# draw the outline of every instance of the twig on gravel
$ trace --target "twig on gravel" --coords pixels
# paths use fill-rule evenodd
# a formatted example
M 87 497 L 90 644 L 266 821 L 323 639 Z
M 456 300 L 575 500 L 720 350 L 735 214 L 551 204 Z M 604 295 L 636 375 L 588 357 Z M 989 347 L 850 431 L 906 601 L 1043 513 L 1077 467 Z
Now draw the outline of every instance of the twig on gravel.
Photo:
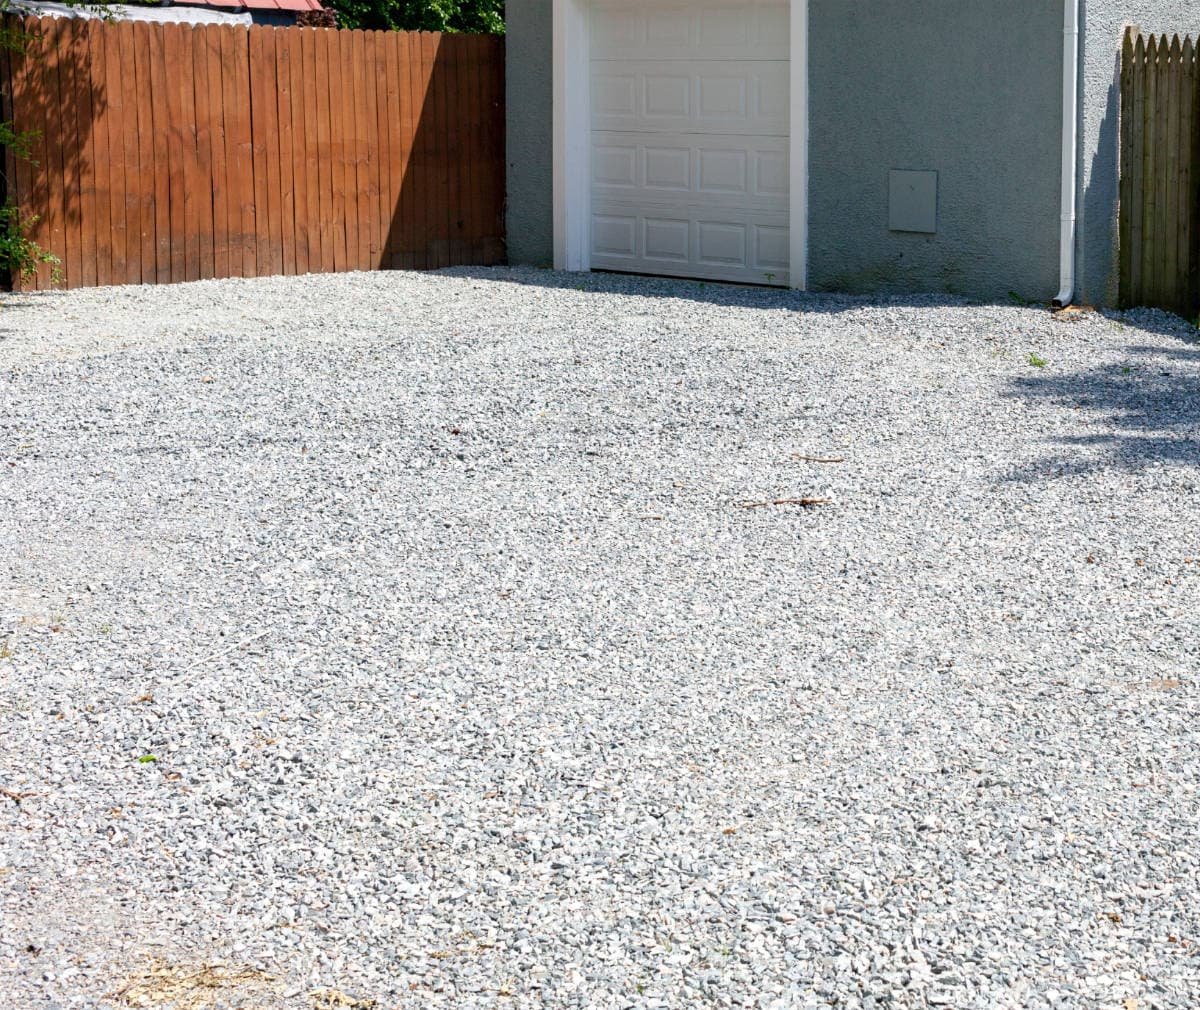
M 0 795 L 13 801 L 19 804 L 25 799 L 34 797 L 38 795 L 36 792 L 20 792 L 3 787 L 0 787 Z
M 824 464 L 841 463 L 845 462 L 845 457 L 822 457 L 806 455 L 798 453 L 793 453 L 792 458 L 798 461 Z
M 238 650 L 247 645 L 263 637 L 268 633 L 270 629 L 266 629 L 227 648 L 211 654 L 196 662 L 191 669 L 193 670 L 207 663 Z
M 831 504 L 833 500 L 826 498 L 797 498 L 795 499 L 781 499 L 759 502 L 745 501 L 737 503 L 738 507 L 745 509 L 752 509 L 775 506 L 792 505 L 807 507 L 813 507 Z

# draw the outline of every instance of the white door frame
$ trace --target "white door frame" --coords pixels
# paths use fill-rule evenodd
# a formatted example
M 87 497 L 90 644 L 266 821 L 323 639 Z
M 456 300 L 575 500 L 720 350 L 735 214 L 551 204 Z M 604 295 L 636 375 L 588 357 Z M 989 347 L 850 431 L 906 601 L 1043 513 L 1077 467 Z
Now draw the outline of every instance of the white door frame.
M 590 73 L 589 0 L 553 0 L 553 208 L 555 269 L 571 271 L 590 270 L 591 170 L 589 153 L 591 125 L 589 86 Z M 789 218 L 791 287 L 803 290 L 807 288 L 809 139 L 808 0 L 790 0 L 790 185 Z

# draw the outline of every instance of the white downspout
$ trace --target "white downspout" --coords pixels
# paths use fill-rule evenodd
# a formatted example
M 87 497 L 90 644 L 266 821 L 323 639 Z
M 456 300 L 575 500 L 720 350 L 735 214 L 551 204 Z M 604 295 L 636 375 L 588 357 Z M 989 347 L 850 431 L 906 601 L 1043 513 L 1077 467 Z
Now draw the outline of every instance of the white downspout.
M 790 99 L 791 103 L 790 134 L 790 189 L 789 212 L 790 242 L 790 287 L 807 291 L 808 281 L 809 187 L 809 0 L 792 0 L 790 7 Z
M 1065 0 L 1064 10 L 1062 164 L 1060 245 L 1060 290 L 1054 300 L 1056 306 L 1068 306 L 1074 298 L 1076 283 L 1076 220 L 1078 140 L 1078 86 L 1080 39 L 1080 0 Z

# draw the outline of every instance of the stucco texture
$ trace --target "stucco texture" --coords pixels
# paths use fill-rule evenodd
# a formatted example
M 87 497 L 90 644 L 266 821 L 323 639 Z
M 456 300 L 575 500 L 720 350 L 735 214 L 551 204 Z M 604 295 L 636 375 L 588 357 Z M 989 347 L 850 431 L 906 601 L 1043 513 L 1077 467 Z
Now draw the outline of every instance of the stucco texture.
M 959 0 L 855 0 L 813 0 L 810 9 L 810 285 L 817 289 L 871 292 L 945 291 L 986 298 L 1020 297 L 1049 300 L 1057 291 L 1060 203 L 1062 35 L 1062 6 L 1040 0 L 964 4 Z M 888 230 L 888 177 L 890 168 L 938 171 L 938 223 L 933 236 Z
M 1115 305 L 1118 296 L 1117 219 L 1119 204 L 1119 79 L 1121 42 L 1127 25 L 1137 26 L 1146 32 L 1200 36 L 1200 4 L 1193 0 L 1084 0 L 1080 145 L 1082 178 L 1077 239 L 1077 299 L 1095 304 Z
M 550 0 L 506 0 L 506 90 L 507 144 L 506 217 L 508 258 L 511 263 L 551 265 L 553 257 L 552 4 Z

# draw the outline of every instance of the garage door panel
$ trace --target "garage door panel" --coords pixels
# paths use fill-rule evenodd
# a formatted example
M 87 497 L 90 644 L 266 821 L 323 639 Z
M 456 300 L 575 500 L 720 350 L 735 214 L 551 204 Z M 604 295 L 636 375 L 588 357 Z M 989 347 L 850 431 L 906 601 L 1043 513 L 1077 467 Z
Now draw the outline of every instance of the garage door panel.
M 676 9 L 633 12 L 633 22 L 638 25 L 632 46 L 622 54 L 627 57 L 632 56 L 648 57 L 658 53 L 678 57 L 687 55 L 693 47 L 693 13 L 684 9 Z M 597 13 L 600 18 L 606 18 L 611 14 L 599 8 Z M 645 20 L 643 31 L 641 23 L 643 16 Z
M 616 259 L 627 261 L 635 260 L 639 254 L 639 244 L 637 240 L 638 219 L 637 214 L 627 211 L 622 214 L 619 210 L 614 213 L 594 213 L 592 221 L 592 246 L 593 258 Z
M 593 143 L 592 156 L 592 175 L 594 187 L 617 188 L 624 190 L 635 189 L 639 183 L 639 171 L 638 166 L 639 152 L 636 145 L 624 144 L 618 141 L 612 142 L 597 141 Z
M 775 272 L 786 278 L 790 263 L 789 229 L 783 226 L 773 225 L 753 224 L 752 245 L 755 269 L 766 274 Z
M 640 114 L 641 119 L 655 121 L 643 123 L 649 128 L 655 128 L 666 117 L 676 117 L 683 120 L 689 120 L 692 113 L 691 95 L 693 84 L 692 78 L 685 74 L 647 73 L 639 79 L 643 98 Z M 639 116 L 639 110 L 635 107 L 634 115 Z
M 597 199 L 617 198 L 628 199 L 638 190 L 649 201 L 660 200 L 665 190 L 685 200 L 703 200 L 707 206 L 775 210 L 785 215 L 788 208 L 788 140 L 781 138 L 664 133 L 660 134 L 594 132 L 592 137 L 593 193 Z
M 789 178 L 789 156 L 786 150 L 767 150 L 759 149 L 750 151 L 752 186 L 752 191 L 755 196 L 765 199 L 776 198 L 786 203 L 790 193 Z
M 591 95 L 593 126 L 598 120 L 630 122 L 637 120 L 639 109 L 639 93 L 642 83 L 636 74 L 629 72 L 622 72 L 606 69 L 593 72 L 591 78 Z
M 594 0 L 591 10 L 592 54 L 593 59 L 632 59 L 655 60 L 686 59 L 699 57 L 739 60 L 786 60 L 788 56 L 790 5 L 786 0 L 680 0 L 650 4 L 619 0 Z
M 747 235 L 749 228 L 748 224 L 728 221 L 696 221 L 697 263 L 722 267 L 732 266 L 748 268 L 750 263 L 747 253 L 748 242 Z
M 788 228 L 778 223 L 778 216 L 750 211 L 714 211 L 706 205 L 623 203 L 614 201 L 594 204 L 591 253 L 593 267 L 765 284 L 786 284 L 788 280 L 789 241 Z
M 646 216 L 643 220 L 643 228 L 644 242 L 642 251 L 645 259 L 659 263 L 667 262 L 686 265 L 690 262 L 691 228 L 690 222 L 686 219 Z
M 645 188 L 651 190 L 668 190 L 688 194 L 692 188 L 692 150 L 686 146 L 639 145 L 640 160 L 643 167 L 642 182 Z
M 784 134 L 790 133 L 790 66 L 786 62 L 782 66 L 775 64 L 768 64 L 769 72 L 765 72 L 757 77 L 757 86 L 751 95 L 757 104 L 755 110 L 755 117 L 765 123 L 780 123 Z
M 761 62 L 709 60 L 675 64 L 630 61 L 614 65 L 607 63 L 593 64 L 591 97 L 593 130 L 633 132 L 702 132 L 766 136 L 787 136 L 789 131 L 790 100 L 789 64 L 785 61 Z
M 751 81 L 745 76 L 734 76 L 725 71 L 697 76 L 698 98 L 697 118 L 702 122 L 718 121 L 723 118 L 734 117 L 740 121 L 746 120 L 749 111 L 748 102 Z
M 728 150 L 713 149 L 706 146 L 697 150 L 699 173 L 697 184 L 697 191 L 711 193 L 735 193 L 745 195 L 748 191 L 748 169 L 749 153 L 743 148 Z

